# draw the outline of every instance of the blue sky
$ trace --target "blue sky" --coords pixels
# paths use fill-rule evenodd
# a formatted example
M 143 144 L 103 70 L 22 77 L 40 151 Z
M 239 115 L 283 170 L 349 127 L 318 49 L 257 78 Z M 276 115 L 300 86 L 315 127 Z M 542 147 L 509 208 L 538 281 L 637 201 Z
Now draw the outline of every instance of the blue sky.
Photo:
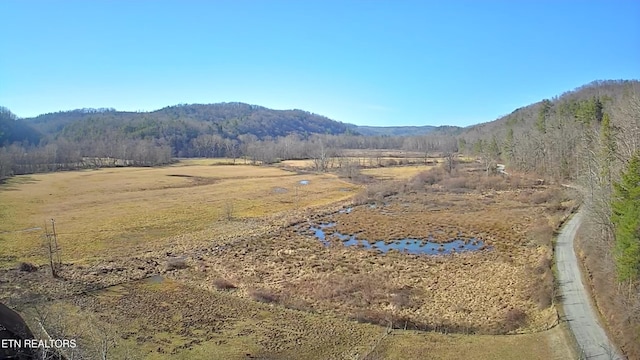
M 0 103 L 21 117 L 86 107 L 111 107 L 121 110 L 152 110 L 181 103 L 245 102 L 277 109 L 303 109 L 341 121 L 364 125 L 468 125 L 492 120 L 522 106 L 559 94 L 598 79 L 640 79 L 640 0 L 578 1 L 480 1 L 359 1 L 263 0 L 241 1 L 53 1 L 1 0 L 0 5 Z

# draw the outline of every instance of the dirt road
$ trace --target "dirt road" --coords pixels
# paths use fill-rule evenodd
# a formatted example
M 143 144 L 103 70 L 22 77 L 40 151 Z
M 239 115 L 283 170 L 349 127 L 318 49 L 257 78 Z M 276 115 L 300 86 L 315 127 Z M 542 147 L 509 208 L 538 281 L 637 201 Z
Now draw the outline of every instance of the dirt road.
M 555 249 L 555 254 L 563 308 L 566 318 L 582 352 L 581 359 L 623 359 L 609 340 L 605 332 L 599 323 L 598 317 L 583 283 L 581 274 L 574 248 L 574 238 L 583 216 L 582 210 L 573 216 L 563 227 L 558 237 Z

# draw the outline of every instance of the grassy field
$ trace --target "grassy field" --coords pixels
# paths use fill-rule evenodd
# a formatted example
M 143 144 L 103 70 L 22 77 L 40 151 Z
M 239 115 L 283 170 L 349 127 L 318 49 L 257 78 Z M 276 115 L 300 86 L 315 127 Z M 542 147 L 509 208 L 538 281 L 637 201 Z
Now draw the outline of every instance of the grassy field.
M 528 332 L 546 329 L 555 324 L 558 318 L 551 303 L 553 284 L 549 266 L 551 256 L 550 237 L 546 244 L 533 237 L 533 231 L 540 220 L 545 221 L 545 206 L 532 206 L 514 198 L 514 194 L 428 194 L 388 198 L 389 204 L 372 207 L 365 205 L 357 206 L 349 213 L 334 213 L 310 219 L 311 223 L 336 223 L 335 229 L 344 234 L 356 234 L 361 239 L 389 241 L 408 237 L 425 238 L 429 235 L 441 242 L 457 237 L 482 239 L 492 250 L 443 256 L 413 256 L 394 252 L 382 255 L 371 250 L 344 247 L 339 239 L 329 236 L 332 246 L 324 247 L 303 224 L 257 239 L 250 243 L 228 249 L 223 253 L 201 258 L 208 268 L 199 278 L 183 278 L 207 289 L 217 277 L 229 280 L 242 290 L 238 295 L 247 296 L 253 286 L 264 289 L 288 306 L 327 311 L 344 316 L 385 324 L 388 318 L 396 321 L 406 319 L 420 328 L 480 333 Z
M 556 360 L 577 359 L 577 357 L 568 345 L 569 341 L 565 325 L 560 325 L 547 331 L 531 334 L 504 336 L 481 335 L 469 336 L 454 334 L 445 335 L 431 332 L 397 331 L 382 340 L 376 348 L 366 359 L 370 360 L 436 359 L 449 360 L 465 359 L 482 360 L 507 359 Z
M 72 301 L 57 301 L 39 309 L 40 317 L 29 307 L 24 313 L 32 324 L 46 314 L 48 331 L 54 336 L 75 338 L 83 349 L 97 359 L 101 353 L 100 344 L 106 343 L 110 358 L 171 359 L 367 359 L 490 359 L 569 359 L 574 358 L 562 325 L 540 333 L 506 336 L 446 334 L 442 333 L 395 330 L 389 335 L 384 327 L 347 320 L 336 317 L 293 310 L 240 298 L 227 291 L 206 291 L 166 279 L 158 282 L 149 280 L 110 288 L 97 293 L 81 296 Z
M 408 166 L 388 167 L 373 168 L 371 169 L 365 169 L 361 170 L 361 174 L 372 176 L 379 179 L 384 180 L 391 180 L 408 179 L 423 171 L 427 170 L 431 168 L 436 165 L 412 165 Z
M 0 301 L 20 306 L 20 298 L 36 298 L 38 294 L 55 299 L 39 306 L 60 323 L 60 334 L 79 338 L 89 353 L 108 340 L 113 358 L 240 359 L 244 358 L 311 359 L 381 359 L 464 358 L 484 360 L 497 358 L 548 359 L 573 357 L 559 326 L 542 332 L 557 320 L 554 307 L 536 300 L 536 291 L 546 291 L 550 233 L 547 218 L 551 195 L 547 189 L 449 192 L 445 187 L 460 187 L 459 179 L 447 178 L 418 193 L 412 175 L 426 166 L 366 169 L 383 181 L 373 183 L 350 213 L 336 212 L 364 190 L 331 174 L 300 174 L 275 167 L 231 165 L 213 159 L 195 159 L 160 168 L 121 168 L 19 176 L 0 186 Z M 385 254 L 344 246 L 333 236 L 327 248 L 305 230 L 311 223 L 336 222 L 336 229 L 363 238 L 391 240 L 407 236 L 422 237 L 430 234 L 439 242 L 454 236 L 477 237 L 493 247 L 492 251 L 420 258 L 396 252 Z M 60 279 L 51 280 L 43 266 L 33 273 L 10 268 L 21 261 L 45 264 L 42 236 L 45 219 L 55 218 L 65 266 Z M 436 332 L 396 330 L 380 340 L 390 320 L 397 328 L 400 320 L 418 328 L 477 333 L 516 332 L 522 335 L 446 335 Z M 164 265 L 177 256 L 184 259 L 183 266 L 171 269 Z M 382 196 L 386 186 L 401 187 L 392 196 Z M 137 280 L 161 272 L 164 281 Z M 38 316 L 29 307 L 21 308 L 32 321 Z M 103 291 L 85 291 L 115 284 Z M 513 308 L 519 317 L 511 320 Z
M 130 358 L 143 359 L 244 359 L 248 358 L 303 359 L 343 359 L 356 358 L 370 350 L 384 330 L 378 326 L 346 321 L 339 318 L 319 315 L 272 306 L 268 304 L 239 298 L 223 291 L 211 292 L 181 284 L 167 279 L 159 282 L 143 281 L 114 287 L 95 293 L 75 298 L 73 302 L 61 301 L 51 303 L 45 308 L 39 309 L 40 313 L 45 313 L 50 325 L 48 331 L 62 337 L 79 339 L 80 346 L 89 351 L 93 358 L 100 358 L 100 351 L 95 344 L 109 343 L 108 351 L 114 359 Z M 26 309 L 26 313 L 33 323 L 38 319 L 33 309 Z
M 132 250 L 174 241 L 174 237 L 199 231 L 215 230 L 224 225 L 218 224 L 229 215 L 238 220 L 262 217 L 290 210 L 320 206 L 349 198 L 359 188 L 329 175 L 300 175 L 274 168 L 243 165 L 209 165 L 209 160 L 198 159 L 160 168 L 120 168 L 19 176 L 0 186 L 0 259 L 13 259 L 11 263 L 18 261 L 43 262 L 42 235 L 44 230 L 20 231 L 26 229 L 43 228 L 46 220 L 55 218 L 60 242 L 66 262 L 103 256 L 106 251 L 127 254 Z M 307 186 L 299 183 L 303 180 L 308 180 Z

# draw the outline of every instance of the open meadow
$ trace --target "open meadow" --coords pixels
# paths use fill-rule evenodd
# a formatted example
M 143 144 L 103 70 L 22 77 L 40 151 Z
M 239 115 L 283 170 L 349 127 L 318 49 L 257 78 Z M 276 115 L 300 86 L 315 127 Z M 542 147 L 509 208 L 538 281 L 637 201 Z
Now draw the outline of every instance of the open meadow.
M 275 167 L 221 164 L 204 158 L 156 168 L 119 168 L 18 176 L 0 186 L 0 300 L 22 311 L 33 325 L 42 320 L 53 334 L 77 337 L 88 353 L 99 356 L 100 344 L 107 343 L 112 358 L 240 359 L 244 358 L 309 359 L 394 359 L 406 349 L 406 358 L 454 358 L 458 350 L 470 359 L 489 359 L 517 353 L 520 359 L 565 359 L 573 356 L 555 310 L 551 266 L 551 240 L 553 232 L 574 204 L 552 186 L 538 186 L 527 177 L 487 177 L 462 170 L 448 176 L 441 168 L 417 166 L 379 168 L 375 181 L 366 188 L 346 181 L 333 174 L 300 173 Z M 55 218 L 62 262 L 57 279 L 49 277 L 43 235 L 46 219 Z M 405 250 L 381 252 L 380 248 L 402 240 L 429 241 L 436 255 L 407 254 Z M 444 248 L 453 238 L 462 241 L 456 249 Z
M 316 207 L 347 199 L 357 191 L 358 187 L 340 180 L 332 175 L 300 175 L 275 168 L 244 165 L 218 165 L 213 161 L 195 160 L 161 168 L 120 168 L 39 174 L 15 177 L 0 187 L 0 264 L 14 264 L 17 260 L 42 262 L 45 257 L 42 236 L 45 225 L 51 218 L 55 219 L 64 262 L 131 254 L 165 246 L 186 246 L 241 234 L 245 231 L 243 220 L 253 220 L 310 207 Z M 251 222 L 251 226 L 259 227 L 265 224 Z
M 411 178 L 415 176 L 419 173 L 427 170 L 437 165 L 426 165 L 422 164 L 420 165 L 397 166 L 389 167 L 381 167 L 361 170 L 361 173 L 382 180 L 390 180 L 407 179 Z

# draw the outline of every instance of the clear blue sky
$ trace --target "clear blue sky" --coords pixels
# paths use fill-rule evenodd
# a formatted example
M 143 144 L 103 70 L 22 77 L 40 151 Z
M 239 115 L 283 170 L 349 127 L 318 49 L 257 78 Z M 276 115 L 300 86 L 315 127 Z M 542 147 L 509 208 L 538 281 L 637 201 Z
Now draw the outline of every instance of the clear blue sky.
M 640 0 L 578 1 L 512 0 L 498 1 L 358 1 L 262 0 L 240 1 L 54 1 L 0 0 L 0 103 L 21 117 L 86 107 L 111 107 L 121 110 L 152 110 L 181 103 L 245 102 L 277 109 L 303 109 L 345 122 L 372 125 L 465 125 L 492 120 L 522 106 L 553 96 L 598 79 L 640 79 Z

